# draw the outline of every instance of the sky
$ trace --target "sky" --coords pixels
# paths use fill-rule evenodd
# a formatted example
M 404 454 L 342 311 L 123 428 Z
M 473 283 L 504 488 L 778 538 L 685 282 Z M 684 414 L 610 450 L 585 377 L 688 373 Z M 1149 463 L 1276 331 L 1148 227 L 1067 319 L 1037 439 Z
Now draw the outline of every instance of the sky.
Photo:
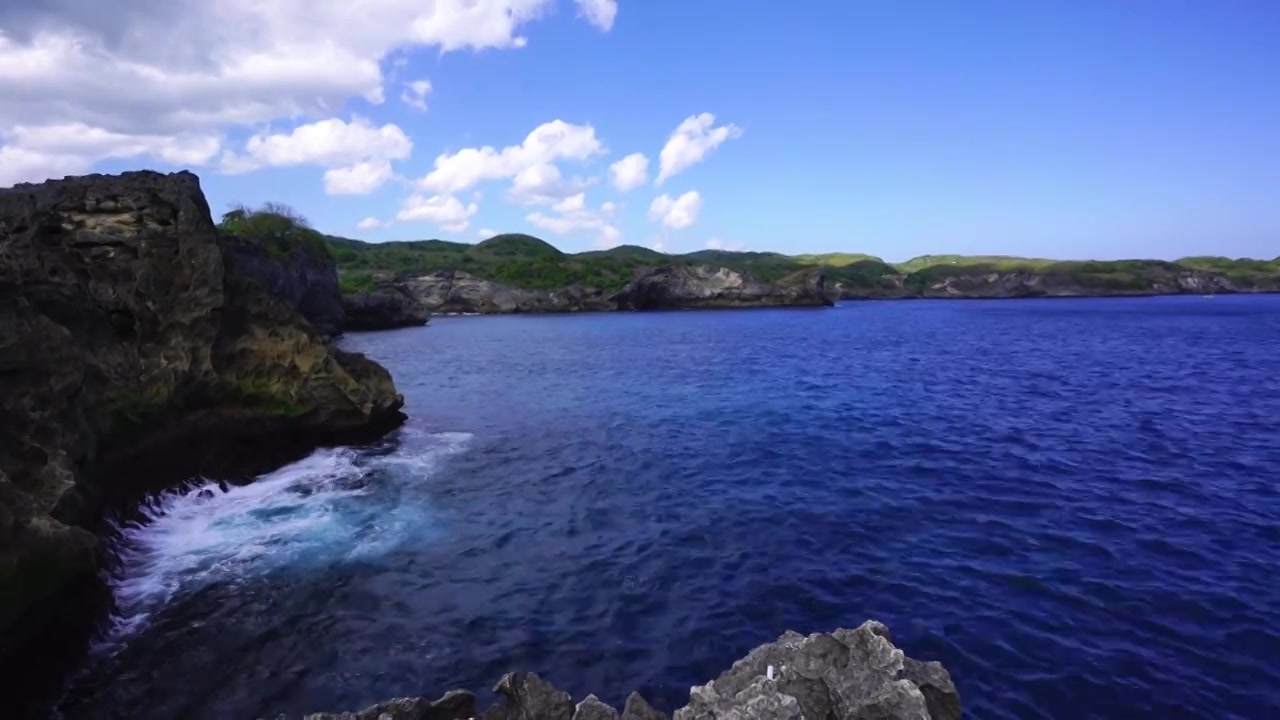
M 1272 258 L 1280 254 L 1280 2 L 1267 0 L 805 0 L 117 0 L 29 0 L 0 3 L 0 187 L 72 174 L 147 169 L 197 172 L 216 218 L 234 203 L 285 202 L 326 233 L 373 241 L 439 238 L 473 243 L 498 232 L 529 232 L 573 252 L 627 243 L 675 252 L 712 248 L 806 252 L 865 252 L 893 262 L 928 253 L 1003 254 L 1060 258 L 1177 257 L 1202 254 Z

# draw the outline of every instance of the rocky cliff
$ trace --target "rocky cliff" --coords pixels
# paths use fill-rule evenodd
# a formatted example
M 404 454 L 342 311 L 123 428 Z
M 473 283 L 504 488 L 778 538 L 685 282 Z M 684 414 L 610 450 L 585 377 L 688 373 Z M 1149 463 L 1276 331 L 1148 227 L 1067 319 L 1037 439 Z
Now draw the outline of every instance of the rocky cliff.
M 698 265 L 661 267 L 638 277 L 610 299 L 621 310 L 643 310 L 677 308 L 701 308 L 779 306 L 813 306 L 832 305 L 834 295 L 827 290 L 823 272 L 819 269 L 795 273 L 775 283 L 763 283 L 743 272 Z
M 612 305 L 601 291 L 579 285 L 551 291 L 519 289 L 476 277 L 463 271 L 447 270 L 426 274 L 411 274 L 402 276 L 393 283 L 408 293 L 433 313 L 479 313 L 483 314 L 506 313 L 569 312 L 613 309 Z
M 825 284 L 821 270 L 800 272 L 775 283 L 763 283 L 744 273 L 706 266 L 671 266 L 653 269 L 641 274 L 619 292 L 609 295 L 598 289 L 578 284 L 555 290 L 530 290 L 511 287 L 460 271 L 450 270 L 424 274 L 405 274 L 393 279 L 382 279 L 376 293 L 349 296 L 345 299 L 351 328 L 357 330 L 359 307 L 371 303 L 371 295 L 380 295 L 388 305 L 401 302 L 396 295 L 410 298 L 431 313 L 557 313 L 595 311 L 726 307 L 815 306 L 832 304 L 835 294 Z
M 349 330 L 358 331 L 381 330 L 424 325 L 429 321 L 430 311 L 402 286 L 388 285 L 373 291 L 344 295 L 341 300 L 344 316 L 344 327 Z
M 1187 294 L 1223 294 L 1280 291 L 1280 282 L 1262 276 L 1250 282 L 1240 282 L 1222 273 L 1195 270 L 1143 275 L 1112 273 L 1094 275 L 1047 271 L 931 272 L 926 276 L 909 274 L 887 275 L 875 286 L 835 286 L 839 296 L 845 299 L 889 299 L 912 298 L 956 299 L 975 298 L 1088 297 L 1144 296 Z
M 271 295 L 282 300 L 297 311 L 323 336 L 332 337 L 341 333 L 345 326 L 343 305 L 339 289 L 336 263 L 327 255 L 313 254 L 299 250 L 278 257 L 260 244 L 225 233 L 220 238 L 224 259 L 231 274 L 251 280 Z
M 947 671 L 938 662 L 922 662 L 909 658 L 893 644 L 887 627 L 870 620 L 856 629 L 804 636 L 790 631 L 774 642 L 759 646 L 714 681 L 690 689 L 690 703 L 674 711 L 674 720 L 958 720 L 961 716 L 960 698 Z M 578 702 L 532 673 L 509 673 L 493 688 L 505 701 L 478 713 L 474 695 L 465 691 L 454 691 L 433 702 L 422 698 L 400 698 L 356 712 L 307 715 L 304 720 L 603 720 L 671 720 L 672 716 L 654 709 L 637 693 L 630 694 L 621 713 L 591 695 Z
M 135 492 L 145 483 L 181 481 L 195 473 L 216 474 L 258 470 L 253 461 L 267 450 L 381 434 L 403 420 L 402 399 L 385 369 L 362 356 L 331 349 L 272 284 L 244 248 L 218 236 L 196 176 L 135 171 L 118 176 L 85 176 L 0 191 L 0 410 L 0 652 L 18 636 L 16 620 L 29 608 L 95 571 L 98 561 L 97 538 L 85 529 L 105 500 Z

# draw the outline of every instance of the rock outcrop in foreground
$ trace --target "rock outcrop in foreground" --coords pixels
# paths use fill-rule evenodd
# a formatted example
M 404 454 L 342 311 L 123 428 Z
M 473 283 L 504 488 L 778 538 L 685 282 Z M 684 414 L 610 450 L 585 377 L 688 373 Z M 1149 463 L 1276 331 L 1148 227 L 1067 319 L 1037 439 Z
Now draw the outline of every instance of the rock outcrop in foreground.
M 236 462 L 246 474 L 265 470 L 250 465 L 271 450 L 379 435 L 403 421 L 402 399 L 385 369 L 362 356 L 331 348 L 298 311 L 309 309 L 319 317 L 336 318 L 340 307 L 305 288 L 299 289 L 234 238 L 219 238 L 196 175 L 135 172 L 116 176 L 92 175 L 0 190 L 0 486 L 0 654 L 16 638 L 18 626 L 28 633 L 39 631 L 31 622 L 15 623 L 25 612 L 98 569 L 97 538 L 87 529 L 106 500 L 136 494 L 144 483 L 179 482 L 197 473 L 228 474 Z
M 675 711 L 673 720 L 958 720 L 961 716 L 960 698 L 946 670 L 939 663 L 914 661 L 892 644 L 889 630 L 881 623 L 869 620 L 858 628 L 805 636 L 789 631 L 774 642 L 760 646 L 712 682 L 691 688 L 689 703 Z M 591 695 L 578 702 L 532 673 L 509 673 L 493 688 L 505 701 L 478 713 L 474 695 L 465 691 L 454 691 L 433 702 L 422 698 L 399 698 L 358 712 L 306 715 L 304 720 L 605 720 L 665 720 L 671 717 L 651 707 L 638 693 L 631 693 L 621 713 Z

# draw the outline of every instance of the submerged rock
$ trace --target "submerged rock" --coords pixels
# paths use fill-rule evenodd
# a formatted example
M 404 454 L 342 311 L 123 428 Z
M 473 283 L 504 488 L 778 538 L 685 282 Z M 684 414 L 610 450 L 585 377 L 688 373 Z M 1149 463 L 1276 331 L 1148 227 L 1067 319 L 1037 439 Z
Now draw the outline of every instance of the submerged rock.
M 533 673 L 508 673 L 493 690 L 505 699 L 476 716 L 482 720 L 816 720 L 957 720 L 962 716 L 958 693 L 946 670 L 939 663 L 914 661 L 893 645 L 887 627 L 870 620 L 857 628 L 805 636 L 787 631 L 777 641 L 761 645 L 712 682 L 691 688 L 689 703 L 670 716 L 652 708 L 638 693 L 631 693 L 621 714 L 591 694 L 575 705 L 570 695 L 557 689 Z M 473 716 L 474 706 L 442 705 L 453 693 L 434 703 L 421 699 L 400 699 L 355 713 L 306 715 L 305 720 L 462 720 Z
M 655 269 L 637 278 L 611 298 L 619 310 L 639 310 L 681 308 L 717 308 L 769 306 L 820 306 L 833 304 L 835 292 L 826 287 L 824 274 L 821 269 L 801 271 L 774 283 L 763 283 L 745 273 L 702 265 L 668 266 Z
M 269 269 L 255 264 L 235 240 L 219 237 L 195 174 L 134 172 L 116 176 L 92 175 L 0 190 L 0 419 L 0 655 L 21 635 L 39 632 L 39 623 L 15 621 L 35 605 L 97 569 L 97 538 L 77 526 L 91 523 L 105 499 L 136 492 L 145 482 L 178 482 L 197 473 L 217 475 L 236 463 L 253 463 L 263 452 L 380 434 L 402 421 L 402 399 L 385 369 L 362 356 L 333 349 L 300 313 L 308 303 L 271 284 Z

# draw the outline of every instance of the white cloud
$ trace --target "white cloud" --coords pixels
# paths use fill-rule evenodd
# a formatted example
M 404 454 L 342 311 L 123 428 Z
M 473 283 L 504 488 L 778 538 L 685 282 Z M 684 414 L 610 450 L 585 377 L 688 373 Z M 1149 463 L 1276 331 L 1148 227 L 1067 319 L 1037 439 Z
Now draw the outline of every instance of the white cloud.
M 552 215 L 536 212 L 526 215 L 526 220 L 537 227 L 561 235 L 580 230 L 595 230 L 599 233 L 595 242 L 597 247 L 613 247 L 620 243 L 621 231 L 611 222 L 617 208 L 613 202 L 604 202 L 598 211 L 592 210 L 586 206 L 585 193 L 577 193 L 554 204 L 551 209 L 556 214 Z
M 336 195 L 363 195 L 370 194 L 394 176 L 390 162 L 385 160 L 364 161 L 348 167 L 327 170 L 324 175 L 324 186 L 327 194 Z
M 648 245 L 649 249 L 659 252 L 664 252 L 666 246 L 665 241 L 661 238 L 656 237 L 651 239 Z
M 445 231 L 460 232 L 467 228 L 470 219 L 478 210 L 477 203 L 471 203 L 465 206 L 453 195 L 436 195 L 428 197 L 413 195 L 405 201 L 396 218 L 401 221 L 418 220 L 432 222 Z
M 647 183 L 647 173 L 649 161 L 645 155 L 637 152 L 629 155 L 612 164 L 610 168 L 614 187 L 623 193 L 639 187 Z
M 689 191 L 674 199 L 668 195 L 664 194 L 654 199 L 650 207 L 649 214 L 650 219 L 672 229 L 680 229 L 688 227 L 695 223 L 701 211 L 701 199 L 698 191 Z
M 423 111 L 427 111 L 426 96 L 432 91 L 432 85 L 428 80 L 422 79 L 405 84 L 405 87 L 401 94 L 401 100 L 410 106 Z
M 432 171 L 418 181 L 419 187 L 437 192 L 449 194 L 470 188 L 481 181 L 516 177 L 524 173 L 530 175 L 526 185 L 537 185 L 535 179 L 545 180 L 557 160 L 583 160 L 605 152 L 604 146 L 596 137 L 594 128 L 588 125 L 574 125 L 561 120 L 555 120 L 536 127 L 520 145 L 507 146 L 500 151 L 490 146 L 463 149 L 451 154 L 442 154 L 437 157 Z
M 686 169 L 703 161 L 710 152 L 727 140 L 740 137 L 742 130 L 731 124 L 714 127 L 715 117 L 709 112 L 685 118 L 671 135 L 659 154 L 659 173 L 654 183 L 658 184 Z
M 313 164 L 329 167 L 347 165 L 374 159 L 403 160 L 412 153 L 412 141 L 398 126 L 389 123 L 377 128 L 364 118 L 355 118 L 349 123 L 337 117 L 297 126 L 290 133 L 259 133 L 247 139 L 244 156 L 224 155 L 224 169 L 233 172 L 240 172 L 264 166 L 281 166 Z
M 727 243 L 719 238 L 714 237 L 705 242 L 705 248 L 712 250 L 722 250 L 736 252 L 746 251 L 746 246 L 740 243 Z
M 221 138 L 229 129 L 289 118 L 304 121 L 333 114 L 355 97 L 378 103 L 385 99 L 383 63 L 392 52 L 432 46 L 441 52 L 524 47 L 523 27 L 553 10 L 557 0 L 372 0 L 358 4 L 345 0 L 116 0 L 60 0 L 56 2 L 0 2 L 0 132 L 6 136 L 1 151 L 10 159 L 0 176 L 38 181 L 68 169 L 79 171 L 104 158 L 135 157 L 131 149 L 176 143 Z M 12 139 L 15 128 L 54 128 L 77 123 L 118 141 L 111 144 L 37 150 Z M 583 13 L 587 21 L 602 27 L 603 14 Z
M 622 236 L 620 230 L 614 226 L 606 226 L 601 229 L 600 234 L 593 243 L 594 247 L 598 249 L 609 249 L 620 245 Z
M 538 163 L 522 170 L 514 176 L 508 196 L 511 201 L 526 206 L 552 204 L 585 190 L 592 183 L 581 179 L 565 180 L 558 167 L 549 163 Z
M 365 218 L 358 223 L 356 227 L 361 230 L 371 230 L 384 228 L 389 226 L 393 223 L 390 221 L 383 221 L 371 216 Z
M 487 227 L 478 230 L 478 236 L 482 239 L 488 239 L 493 237 L 499 234 L 497 231 Z
M 244 172 L 267 166 L 317 165 L 330 168 L 324 175 L 325 191 L 332 194 L 369 194 L 394 176 L 390 161 L 407 159 L 412 151 L 412 140 L 396 125 L 390 123 L 377 128 L 367 120 L 355 117 L 350 123 L 336 117 L 296 127 L 289 133 L 259 133 L 249 138 L 245 144 L 244 155 L 224 152 L 220 167 L 225 172 Z
M 617 12 L 617 0 L 575 0 L 579 9 L 579 16 L 584 18 L 599 29 L 607 32 L 612 28 Z
M 26 181 L 36 181 L 89 171 L 95 159 L 128 159 L 147 156 L 174 165 L 201 164 L 216 156 L 220 147 L 220 138 L 213 135 L 165 135 L 117 133 L 75 122 L 55 125 L 17 126 L 0 133 L 3 143 L 0 147 L 0 187 Z

